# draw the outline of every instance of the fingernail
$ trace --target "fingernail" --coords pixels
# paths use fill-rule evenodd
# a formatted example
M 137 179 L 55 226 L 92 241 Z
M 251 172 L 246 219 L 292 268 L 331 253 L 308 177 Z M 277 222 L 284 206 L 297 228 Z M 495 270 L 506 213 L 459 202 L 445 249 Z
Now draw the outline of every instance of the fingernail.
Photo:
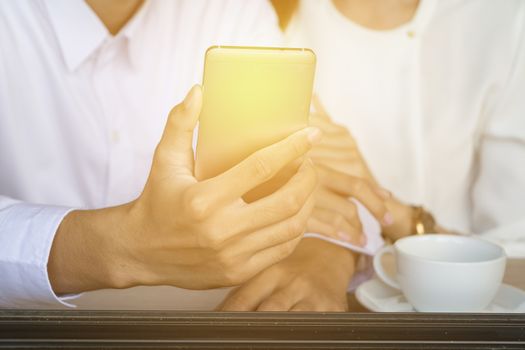
M 308 127 L 307 130 L 307 136 L 310 143 L 314 144 L 320 141 L 322 135 L 320 130 L 318 128 L 314 127 Z
M 389 212 L 388 212 L 384 215 L 383 222 L 384 226 L 388 226 L 393 224 L 394 222 L 392 214 Z
M 198 85 L 194 85 L 187 94 L 183 102 L 184 108 L 186 108 L 188 109 L 192 107 L 195 101 L 195 96 L 197 88 L 198 90 Z
M 359 241 L 360 246 L 364 247 L 367 243 L 367 236 L 365 234 L 361 234 Z
M 341 240 L 343 240 L 347 242 L 352 242 L 352 237 L 348 234 L 346 232 L 340 231 L 336 233 Z

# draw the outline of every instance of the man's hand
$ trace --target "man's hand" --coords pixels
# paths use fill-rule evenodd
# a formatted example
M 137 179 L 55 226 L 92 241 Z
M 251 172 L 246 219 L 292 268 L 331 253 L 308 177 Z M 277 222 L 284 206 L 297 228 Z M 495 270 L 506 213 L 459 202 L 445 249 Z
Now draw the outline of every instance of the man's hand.
M 354 271 L 354 258 L 351 252 L 338 246 L 313 238 L 305 238 L 288 258 L 262 272 L 230 293 L 217 309 L 223 311 L 347 311 L 348 307 L 346 293 L 347 288 Z
M 53 289 L 58 293 L 68 293 L 100 288 L 123 288 L 138 285 L 156 285 L 163 284 L 192 289 L 201 289 L 240 284 L 266 268 L 287 257 L 300 241 L 308 218 L 314 205 L 312 193 L 316 185 L 316 174 L 313 166 L 309 160 L 301 162 L 297 171 L 289 181 L 275 192 L 248 205 L 241 197 L 248 191 L 271 178 L 285 166 L 302 157 L 320 137 L 319 129 L 309 128 L 299 131 L 282 141 L 256 152 L 233 168 L 213 178 L 198 183 L 194 176 L 193 163 L 192 136 L 200 111 L 202 98 L 200 87 L 194 87 L 183 102 L 171 111 L 163 136 L 155 152 L 151 172 L 142 194 L 135 201 L 118 207 L 89 211 L 74 211 L 65 218 L 59 228 L 51 251 L 48 269 Z

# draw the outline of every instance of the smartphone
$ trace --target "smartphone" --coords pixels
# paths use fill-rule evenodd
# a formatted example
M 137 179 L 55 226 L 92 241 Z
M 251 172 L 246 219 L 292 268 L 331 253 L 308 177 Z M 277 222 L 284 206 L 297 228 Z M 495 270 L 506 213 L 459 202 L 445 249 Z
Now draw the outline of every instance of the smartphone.
M 216 176 L 234 166 L 256 151 L 284 139 L 292 133 L 307 126 L 314 79 L 316 57 L 312 50 L 300 48 L 247 47 L 213 46 L 206 51 L 203 81 L 203 103 L 200 115 L 195 168 L 195 176 L 200 180 Z

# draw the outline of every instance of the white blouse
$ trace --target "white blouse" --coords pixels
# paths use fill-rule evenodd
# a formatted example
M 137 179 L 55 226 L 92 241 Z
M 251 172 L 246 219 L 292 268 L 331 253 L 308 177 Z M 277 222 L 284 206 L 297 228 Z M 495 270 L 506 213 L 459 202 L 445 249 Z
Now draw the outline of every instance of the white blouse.
M 413 20 L 393 30 L 377 31 L 358 26 L 338 12 L 330 0 L 303 0 L 287 31 L 287 37 L 291 45 L 312 47 L 318 56 L 316 89 L 327 110 L 335 120 L 351 129 L 371 169 L 380 183 L 405 202 L 423 205 L 435 215 L 440 224 L 457 231 L 478 234 L 503 245 L 509 256 L 525 256 L 525 1 L 457 0 L 421 0 Z

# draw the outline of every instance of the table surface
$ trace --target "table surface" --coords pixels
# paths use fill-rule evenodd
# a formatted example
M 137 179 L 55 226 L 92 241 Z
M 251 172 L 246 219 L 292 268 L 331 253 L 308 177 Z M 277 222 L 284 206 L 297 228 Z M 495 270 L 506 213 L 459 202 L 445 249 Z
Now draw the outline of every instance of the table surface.
M 209 311 L 214 310 L 215 306 L 219 304 L 231 289 L 227 288 L 199 291 L 190 291 L 168 286 L 159 286 L 157 287 L 137 287 L 124 290 L 102 290 L 85 293 L 78 299 L 75 302 L 79 309 L 94 310 L 164 310 Z M 518 287 L 525 290 L 525 259 L 510 259 L 507 263 L 506 273 L 504 279 L 505 283 Z M 348 294 L 349 307 L 349 311 L 356 312 L 368 312 L 368 310 L 361 306 L 353 294 Z M 387 255 L 385 257 L 385 266 L 393 267 L 395 265 L 387 260 L 391 257 Z
M 524 290 L 525 290 L 525 259 L 509 259 L 507 265 L 506 273 L 504 277 L 504 282 L 510 285 L 512 285 Z
M 162 304 L 172 302 L 167 306 L 174 307 L 182 305 L 173 302 L 179 296 L 188 295 L 170 287 L 160 287 L 156 290 L 125 290 L 116 294 L 112 291 L 100 291 L 96 293 L 86 293 L 81 299 L 84 308 L 99 306 L 110 299 L 109 307 L 132 305 L 136 310 L 0 310 L 0 348 L 53 348 L 78 348 L 131 349 L 143 348 L 200 349 L 340 349 L 344 348 L 373 349 L 525 349 L 525 314 L 472 314 L 388 313 L 355 312 L 341 313 L 223 313 L 188 311 L 161 311 Z M 504 282 L 525 289 L 525 260 L 509 260 Z M 226 290 L 216 290 L 181 300 L 189 303 L 202 302 L 212 304 L 224 296 Z M 153 306 L 158 310 L 141 310 Z M 155 292 L 153 299 L 150 292 Z

